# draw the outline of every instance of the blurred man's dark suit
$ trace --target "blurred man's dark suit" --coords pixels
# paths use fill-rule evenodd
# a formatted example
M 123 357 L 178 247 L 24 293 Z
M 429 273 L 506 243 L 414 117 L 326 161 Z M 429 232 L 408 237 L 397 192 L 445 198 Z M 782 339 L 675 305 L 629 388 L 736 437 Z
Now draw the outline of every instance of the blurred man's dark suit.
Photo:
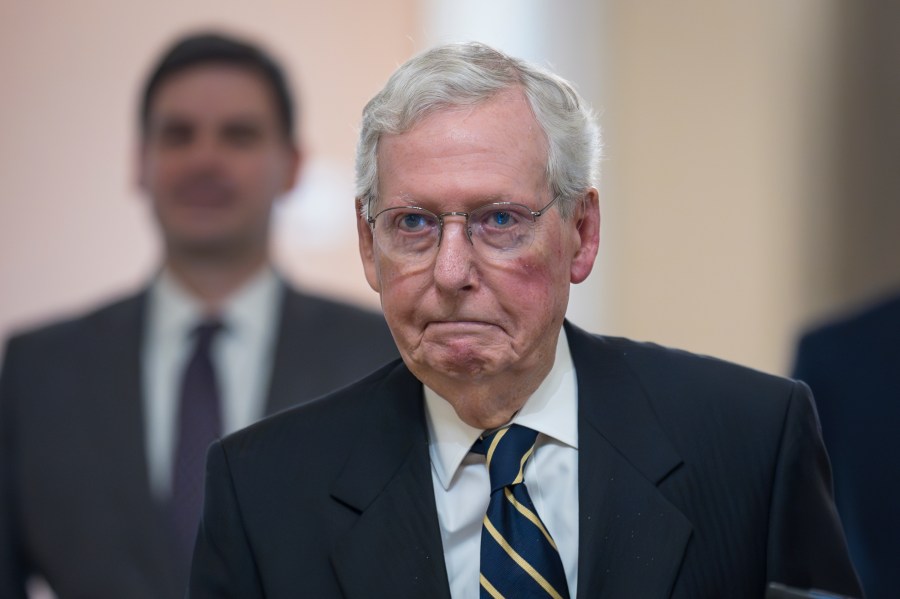
M 853 594 L 859 590 L 831 498 L 830 475 L 807 387 L 722 362 L 625 340 L 597 337 L 567 325 L 567 333 L 578 382 L 579 438 L 579 546 L 578 597 L 625 599 L 743 597 L 760 599 L 769 579 L 803 587 L 822 587 Z M 189 599 L 315 598 L 450 597 L 434 497 L 422 385 L 399 360 L 356 384 L 321 400 L 265 420 L 212 445 L 209 453 L 206 504 L 192 570 Z
M 801 340 L 796 361 L 794 376 L 807 382 L 813 390 L 818 408 L 825 442 L 833 465 L 836 502 L 846 530 L 850 550 L 867 594 L 872 599 L 900 597 L 900 296 L 808 333 Z
M 60 597 L 155 599 L 183 597 L 185 582 L 179 579 L 162 506 L 151 495 L 145 454 L 140 357 L 146 292 L 80 317 L 16 337 L 9 342 L 0 381 L 0 468 L 0 598 L 21 597 L 23 576 L 34 568 L 50 582 Z M 308 400 L 357 379 L 398 355 L 382 315 L 284 289 L 275 353 L 265 412 L 269 414 Z

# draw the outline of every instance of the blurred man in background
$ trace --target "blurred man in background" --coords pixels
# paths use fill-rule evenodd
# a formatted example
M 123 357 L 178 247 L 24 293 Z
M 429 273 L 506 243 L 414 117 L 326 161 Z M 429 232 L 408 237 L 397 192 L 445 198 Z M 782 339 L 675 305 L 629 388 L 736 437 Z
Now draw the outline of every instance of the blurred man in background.
M 272 203 L 294 185 L 303 157 L 296 139 L 293 100 L 281 67 L 260 48 L 221 34 L 202 34 L 180 39 L 161 59 L 146 82 L 140 112 L 140 184 L 152 206 L 164 248 L 159 271 L 141 292 L 101 307 L 88 314 L 13 337 L 8 343 L 0 388 L 0 598 L 24 597 L 29 577 L 43 577 L 60 597 L 152 599 L 183 597 L 202 499 L 203 467 L 207 445 L 222 434 L 246 426 L 262 416 L 305 401 L 351 381 L 398 354 L 381 315 L 291 290 L 270 264 L 269 243 Z
M 793 376 L 807 382 L 814 392 L 824 439 L 834 470 L 835 500 L 845 527 L 850 551 L 868 597 L 872 599 L 888 599 L 900 595 L 900 428 L 900 296 L 894 296 L 858 312 L 822 326 L 804 335 L 799 344 Z

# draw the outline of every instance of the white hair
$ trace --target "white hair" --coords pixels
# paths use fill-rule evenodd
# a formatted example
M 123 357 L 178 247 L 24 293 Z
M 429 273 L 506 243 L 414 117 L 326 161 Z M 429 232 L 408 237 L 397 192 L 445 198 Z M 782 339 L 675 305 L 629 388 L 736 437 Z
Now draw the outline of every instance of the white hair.
M 597 187 L 601 144 L 599 127 L 590 108 L 568 82 L 552 73 L 477 42 L 439 45 L 412 58 L 395 71 L 383 89 L 368 102 L 364 109 L 356 157 L 356 193 L 365 217 L 369 206 L 378 200 L 378 144 L 382 134 L 400 134 L 410 130 L 425 117 L 439 110 L 481 103 L 510 88 L 521 88 L 548 141 L 546 178 L 553 197 L 559 197 L 559 211 L 565 217 L 571 215 L 575 204 L 589 187 Z

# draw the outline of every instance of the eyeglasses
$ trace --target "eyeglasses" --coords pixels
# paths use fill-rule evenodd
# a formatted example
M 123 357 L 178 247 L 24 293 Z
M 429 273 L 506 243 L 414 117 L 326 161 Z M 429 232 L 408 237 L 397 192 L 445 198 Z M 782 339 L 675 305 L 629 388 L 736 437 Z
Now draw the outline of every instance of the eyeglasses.
M 537 212 L 520 203 L 500 202 L 487 204 L 470 212 L 454 211 L 437 214 L 418 206 L 403 206 L 387 208 L 366 219 L 372 228 L 375 242 L 385 255 L 394 260 L 412 262 L 429 260 L 434 257 L 442 239 L 445 217 L 456 216 L 465 218 L 465 231 L 470 242 L 479 254 L 487 259 L 504 260 L 519 256 L 533 242 L 536 219 L 544 214 L 557 200 L 557 196 Z

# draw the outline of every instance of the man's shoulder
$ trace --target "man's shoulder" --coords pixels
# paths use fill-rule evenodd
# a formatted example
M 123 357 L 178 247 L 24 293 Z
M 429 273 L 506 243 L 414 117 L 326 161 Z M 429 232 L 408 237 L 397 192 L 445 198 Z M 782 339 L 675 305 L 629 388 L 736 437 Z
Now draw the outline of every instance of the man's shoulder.
M 352 438 L 354 430 L 370 421 L 370 413 L 379 410 L 379 398 L 384 396 L 383 387 L 393 378 L 399 377 L 412 378 L 398 358 L 363 378 L 351 384 L 312 401 L 278 412 L 223 438 L 221 442 L 227 453 L 237 455 L 264 453 L 278 454 L 290 447 L 301 445 L 312 449 L 318 444 L 347 444 L 346 440 Z
M 334 382 L 344 383 L 358 378 L 399 355 L 383 314 L 337 300 L 296 291 L 288 287 L 281 314 L 280 331 L 282 347 L 286 353 L 311 364 L 321 364 L 321 376 L 338 376 Z M 329 384 L 326 389 L 333 389 L 336 384 Z
M 881 402 L 890 395 L 882 393 L 886 387 L 897 387 L 896 365 L 900 352 L 900 296 L 894 296 L 810 329 L 800 338 L 795 357 L 793 375 L 809 383 L 815 392 L 820 408 L 826 403 L 837 405 L 836 401 L 845 396 L 849 397 L 866 389 L 858 400 L 864 402 Z
M 855 348 L 858 343 L 870 343 L 881 339 L 895 341 L 900 334 L 900 294 L 896 294 L 839 316 L 809 329 L 801 338 L 801 348 L 808 349 L 815 346 L 842 346 L 849 349 Z
M 623 339 L 621 343 L 629 345 L 633 363 L 639 362 L 658 369 L 673 370 L 685 375 L 693 372 L 715 374 L 725 379 L 750 379 L 774 383 L 787 380 L 782 377 L 718 357 L 677 348 L 670 347 L 648 342 L 639 342 Z
M 333 333 L 332 339 L 343 339 L 345 334 L 361 335 L 385 339 L 390 339 L 389 331 L 383 315 L 380 311 L 352 304 L 348 302 L 299 290 L 287 285 L 282 313 L 284 324 L 295 327 L 310 328 L 325 328 Z
M 788 379 L 720 358 L 646 341 L 638 341 L 622 337 L 590 335 L 598 347 L 605 346 L 604 351 L 621 359 L 630 371 L 642 380 L 653 380 L 668 381 L 676 378 L 682 385 L 691 384 L 700 384 L 707 387 L 711 386 L 756 385 L 784 387 L 794 384 Z
M 383 315 L 378 311 L 335 298 L 300 290 L 286 283 L 285 303 L 289 311 L 301 312 L 312 317 L 322 317 L 331 318 L 337 316 L 363 321 L 384 322 Z
M 145 291 L 121 296 L 92 307 L 76 314 L 57 318 L 34 326 L 17 331 L 11 334 L 7 342 L 7 352 L 34 351 L 44 352 L 92 341 L 99 336 L 118 333 L 125 334 L 123 327 L 131 327 L 139 325 L 145 299 Z
M 738 427 L 751 423 L 767 429 L 779 423 L 792 402 L 806 396 L 808 392 L 795 381 L 718 358 L 663 346 L 655 343 L 641 342 L 619 337 L 590 336 L 581 338 L 582 348 L 572 351 L 580 386 L 585 384 L 591 396 L 602 402 L 610 402 L 610 394 L 619 395 L 618 402 L 624 397 L 645 398 L 665 425 L 684 421 L 686 416 L 716 416 L 720 422 Z M 578 357 L 576 352 L 586 354 L 589 361 Z
M 767 443 L 769 448 L 776 448 L 791 414 L 811 414 L 812 404 L 808 389 L 801 383 L 717 358 L 654 344 L 613 337 L 597 337 L 594 342 L 605 347 L 605 357 L 595 353 L 595 371 L 605 373 L 599 375 L 589 369 L 590 363 L 578 370 L 579 396 L 585 402 L 584 407 L 601 426 L 613 426 L 604 422 L 620 421 L 636 431 L 644 430 L 647 438 L 656 438 L 656 429 L 676 447 L 682 459 L 696 463 L 702 462 L 709 447 L 715 446 L 724 451 L 752 442 Z M 582 377 L 582 370 L 588 370 L 587 377 Z

